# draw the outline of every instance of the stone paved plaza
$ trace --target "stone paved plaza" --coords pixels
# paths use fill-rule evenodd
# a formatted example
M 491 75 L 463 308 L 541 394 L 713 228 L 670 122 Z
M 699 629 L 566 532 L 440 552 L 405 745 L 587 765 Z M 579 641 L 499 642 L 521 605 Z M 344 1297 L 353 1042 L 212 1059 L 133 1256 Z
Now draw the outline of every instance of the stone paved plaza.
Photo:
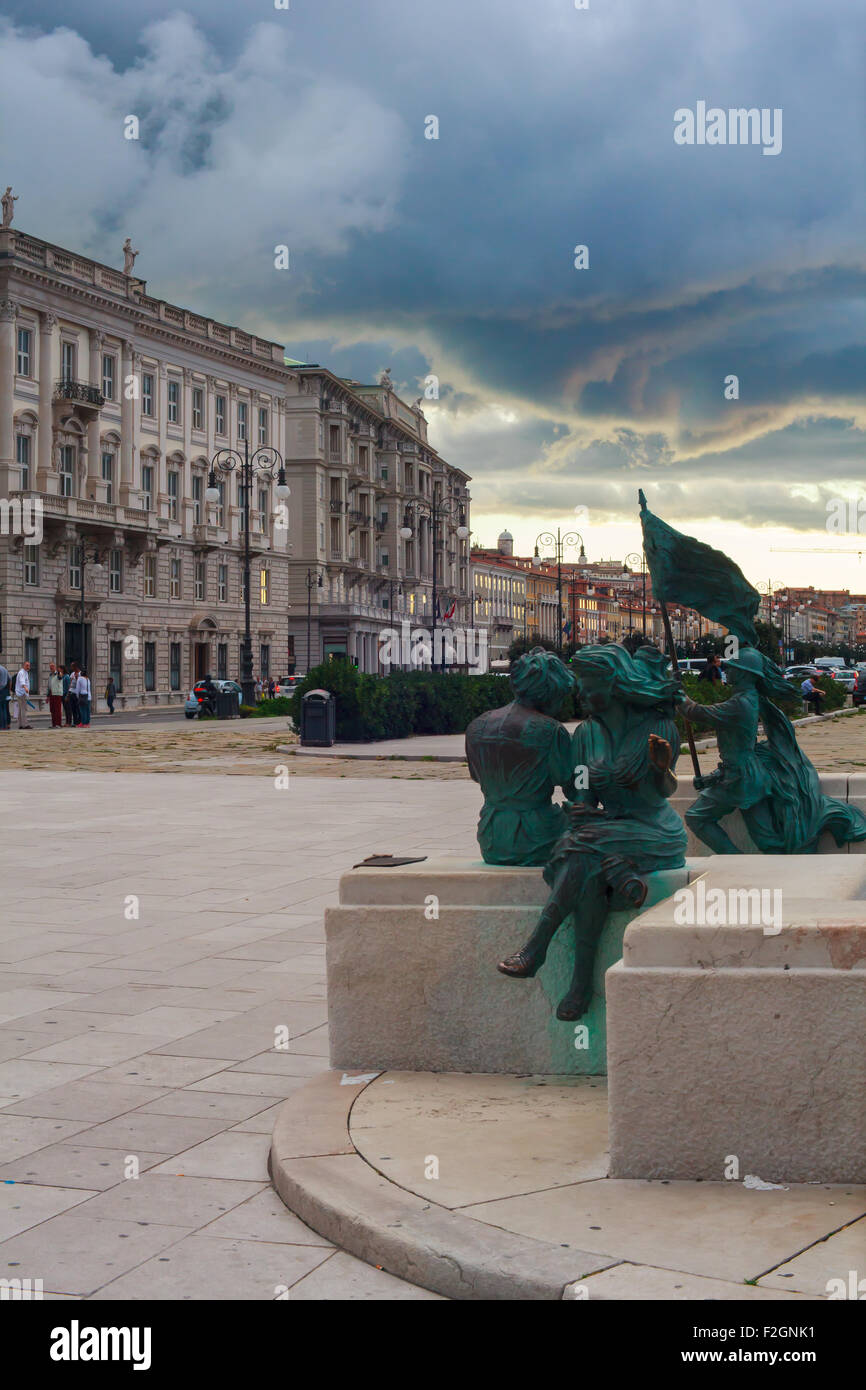
M 327 1066 L 322 916 L 342 871 L 373 852 L 453 853 L 472 836 L 478 798 L 474 786 L 371 779 L 292 778 L 286 790 L 264 778 L 4 772 L 3 915 L 0 930 L 0 1276 L 42 1278 L 46 1294 L 87 1298 L 272 1299 L 288 1286 L 291 1298 L 435 1298 L 337 1250 L 290 1215 L 269 1186 L 266 1162 L 276 1110 L 289 1094 Z M 276 1028 L 290 1033 L 289 1051 L 274 1050 Z M 129 1179 L 130 1160 L 137 1161 L 140 1177 Z

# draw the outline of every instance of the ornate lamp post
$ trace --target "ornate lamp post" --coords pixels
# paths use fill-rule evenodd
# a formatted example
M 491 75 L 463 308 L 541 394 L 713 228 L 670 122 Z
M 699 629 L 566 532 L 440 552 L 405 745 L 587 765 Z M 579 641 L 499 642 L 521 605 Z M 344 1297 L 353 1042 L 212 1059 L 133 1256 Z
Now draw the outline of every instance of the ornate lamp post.
M 311 648 L 311 614 L 312 590 L 317 587 L 321 589 L 323 585 L 323 578 L 320 572 L 315 574 L 312 569 L 308 568 L 305 580 L 307 594 L 307 674 L 312 669 Z
M 82 540 L 80 547 L 80 597 L 79 601 L 80 615 L 80 660 L 82 668 L 87 671 L 92 684 L 95 672 L 90 669 L 86 646 L 85 603 L 85 572 L 87 564 L 90 563 L 92 574 L 97 575 L 102 573 L 103 567 L 97 550 L 93 549 L 92 558 L 88 561 L 85 544 Z M 96 643 L 94 632 L 93 651 L 95 664 Z
M 543 559 L 555 560 L 557 567 L 558 622 L 557 650 L 561 655 L 562 649 L 563 614 L 562 597 L 562 562 L 564 551 L 569 548 L 575 548 L 579 545 L 578 563 L 586 563 L 587 559 L 582 536 L 575 531 L 563 534 L 558 526 L 556 533 L 540 533 L 536 539 L 533 563 L 538 569 Z M 553 555 L 541 556 L 540 547 L 553 551 Z
M 645 556 L 643 552 L 626 554 L 624 563 L 631 571 L 640 566 L 642 582 L 642 631 L 644 638 L 646 634 L 646 575 Z M 631 629 L 631 614 L 630 616 L 630 631 Z
M 276 495 L 282 501 L 290 496 L 290 489 L 286 482 L 284 462 L 278 449 L 264 444 L 250 454 L 249 439 L 244 439 L 244 453 L 226 447 L 218 450 L 211 459 L 208 481 L 205 497 L 208 504 L 215 505 L 220 502 L 220 491 L 217 482 L 217 472 L 231 474 L 239 467 L 243 489 L 244 547 L 244 595 L 245 623 L 241 667 L 241 682 L 244 703 L 251 706 L 255 701 L 252 654 L 250 608 L 251 565 L 250 544 L 250 501 L 254 476 L 275 478 L 277 482 Z
M 413 522 L 425 516 L 430 519 L 432 542 L 432 636 L 431 669 L 435 658 L 435 641 L 438 612 L 437 607 L 438 584 L 437 569 L 438 532 L 442 522 L 456 522 L 456 535 L 458 540 L 466 540 L 471 534 L 465 523 L 465 508 L 462 501 L 450 496 L 443 499 L 434 492 L 433 498 L 416 500 L 406 505 L 403 522 L 399 534 L 404 541 L 411 539 L 414 533 Z M 443 645 L 442 660 L 442 671 L 446 666 Z

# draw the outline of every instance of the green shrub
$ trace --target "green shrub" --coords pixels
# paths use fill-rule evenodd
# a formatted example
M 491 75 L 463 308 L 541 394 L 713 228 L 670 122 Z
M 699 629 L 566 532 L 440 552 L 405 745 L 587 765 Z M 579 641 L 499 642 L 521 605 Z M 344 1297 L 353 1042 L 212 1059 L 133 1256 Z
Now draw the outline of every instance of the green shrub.
M 296 730 L 300 728 L 302 697 L 309 689 L 326 689 L 336 696 L 336 736 L 338 741 L 367 741 L 388 738 L 401 738 L 416 734 L 462 733 L 476 716 L 485 710 L 507 704 L 513 698 L 508 680 L 495 674 L 473 675 L 424 671 L 393 671 L 387 676 L 379 677 L 360 672 L 347 661 L 337 660 L 317 667 L 306 676 L 290 697 L 290 714 Z
M 292 696 L 279 696 L 274 698 L 263 698 L 255 707 L 252 712 L 255 717 L 272 717 L 282 715 L 290 715 L 292 707 Z

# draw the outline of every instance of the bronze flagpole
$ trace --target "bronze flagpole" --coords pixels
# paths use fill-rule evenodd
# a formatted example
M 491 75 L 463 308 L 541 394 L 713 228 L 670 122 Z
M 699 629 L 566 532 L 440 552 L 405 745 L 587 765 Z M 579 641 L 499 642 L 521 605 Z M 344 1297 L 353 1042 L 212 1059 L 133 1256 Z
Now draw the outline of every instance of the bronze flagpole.
M 679 678 L 679 670 L 676 649 L 669 617 L 665 601 L 659 598 L 659 602 L 673 670 L 675 676 Z M 701 772 L 691 723 L 686 719 L 684 719 L 686 734 L 695 776 L 700 776 Z

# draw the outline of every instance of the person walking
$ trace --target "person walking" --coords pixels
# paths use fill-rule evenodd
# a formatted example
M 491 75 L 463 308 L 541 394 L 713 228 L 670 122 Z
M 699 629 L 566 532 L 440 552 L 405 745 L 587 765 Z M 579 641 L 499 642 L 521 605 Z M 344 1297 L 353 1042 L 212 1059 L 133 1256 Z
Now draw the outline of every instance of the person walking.
M 115 682 L 110 675 L 105 692 L 105 697 L 109 712 L 112 716 L 115 712 L 114 708 L 117 692 Z
M 276 695 L 276 682 L 273 677 L 271 677 L 268 684 L 268 695 L 270 699 L 274 699 Z
M 76 680 L 76 692 L 78 700 L 79 716 L 79 727 L 89 727 L 91 719 L 91 683 L 84 668 L 82 668 Z
M 10 723 L 9 696 L 9 683 L 10 679 L 8 670 L 0 662 L 0 731 L 8 730 Z
M 15 684 L 15 697 L 17 704 L 17 710 L 19 730 L 33 728 L 27 721 L 27 708 L 30 691 L 30 663 L 25 660 L 17 674 Z
M 256 705 L 261 702 L 263 690 L 263 684 L 261 678 L 260 678 L 255 681 L 254 691 Z
M 77 685 L 80 669 L 77 662 L 73 662 L 67 694 L 69 719 L 70 725 L 76 727 L 80 725 L 80 718 Z
M 61 727 L 62 723 L 63 689 L 63 681 L 57 666 L 52 661 L 49 665 L 48 690 L 48 700 L 51 717 L 51 728 Z

